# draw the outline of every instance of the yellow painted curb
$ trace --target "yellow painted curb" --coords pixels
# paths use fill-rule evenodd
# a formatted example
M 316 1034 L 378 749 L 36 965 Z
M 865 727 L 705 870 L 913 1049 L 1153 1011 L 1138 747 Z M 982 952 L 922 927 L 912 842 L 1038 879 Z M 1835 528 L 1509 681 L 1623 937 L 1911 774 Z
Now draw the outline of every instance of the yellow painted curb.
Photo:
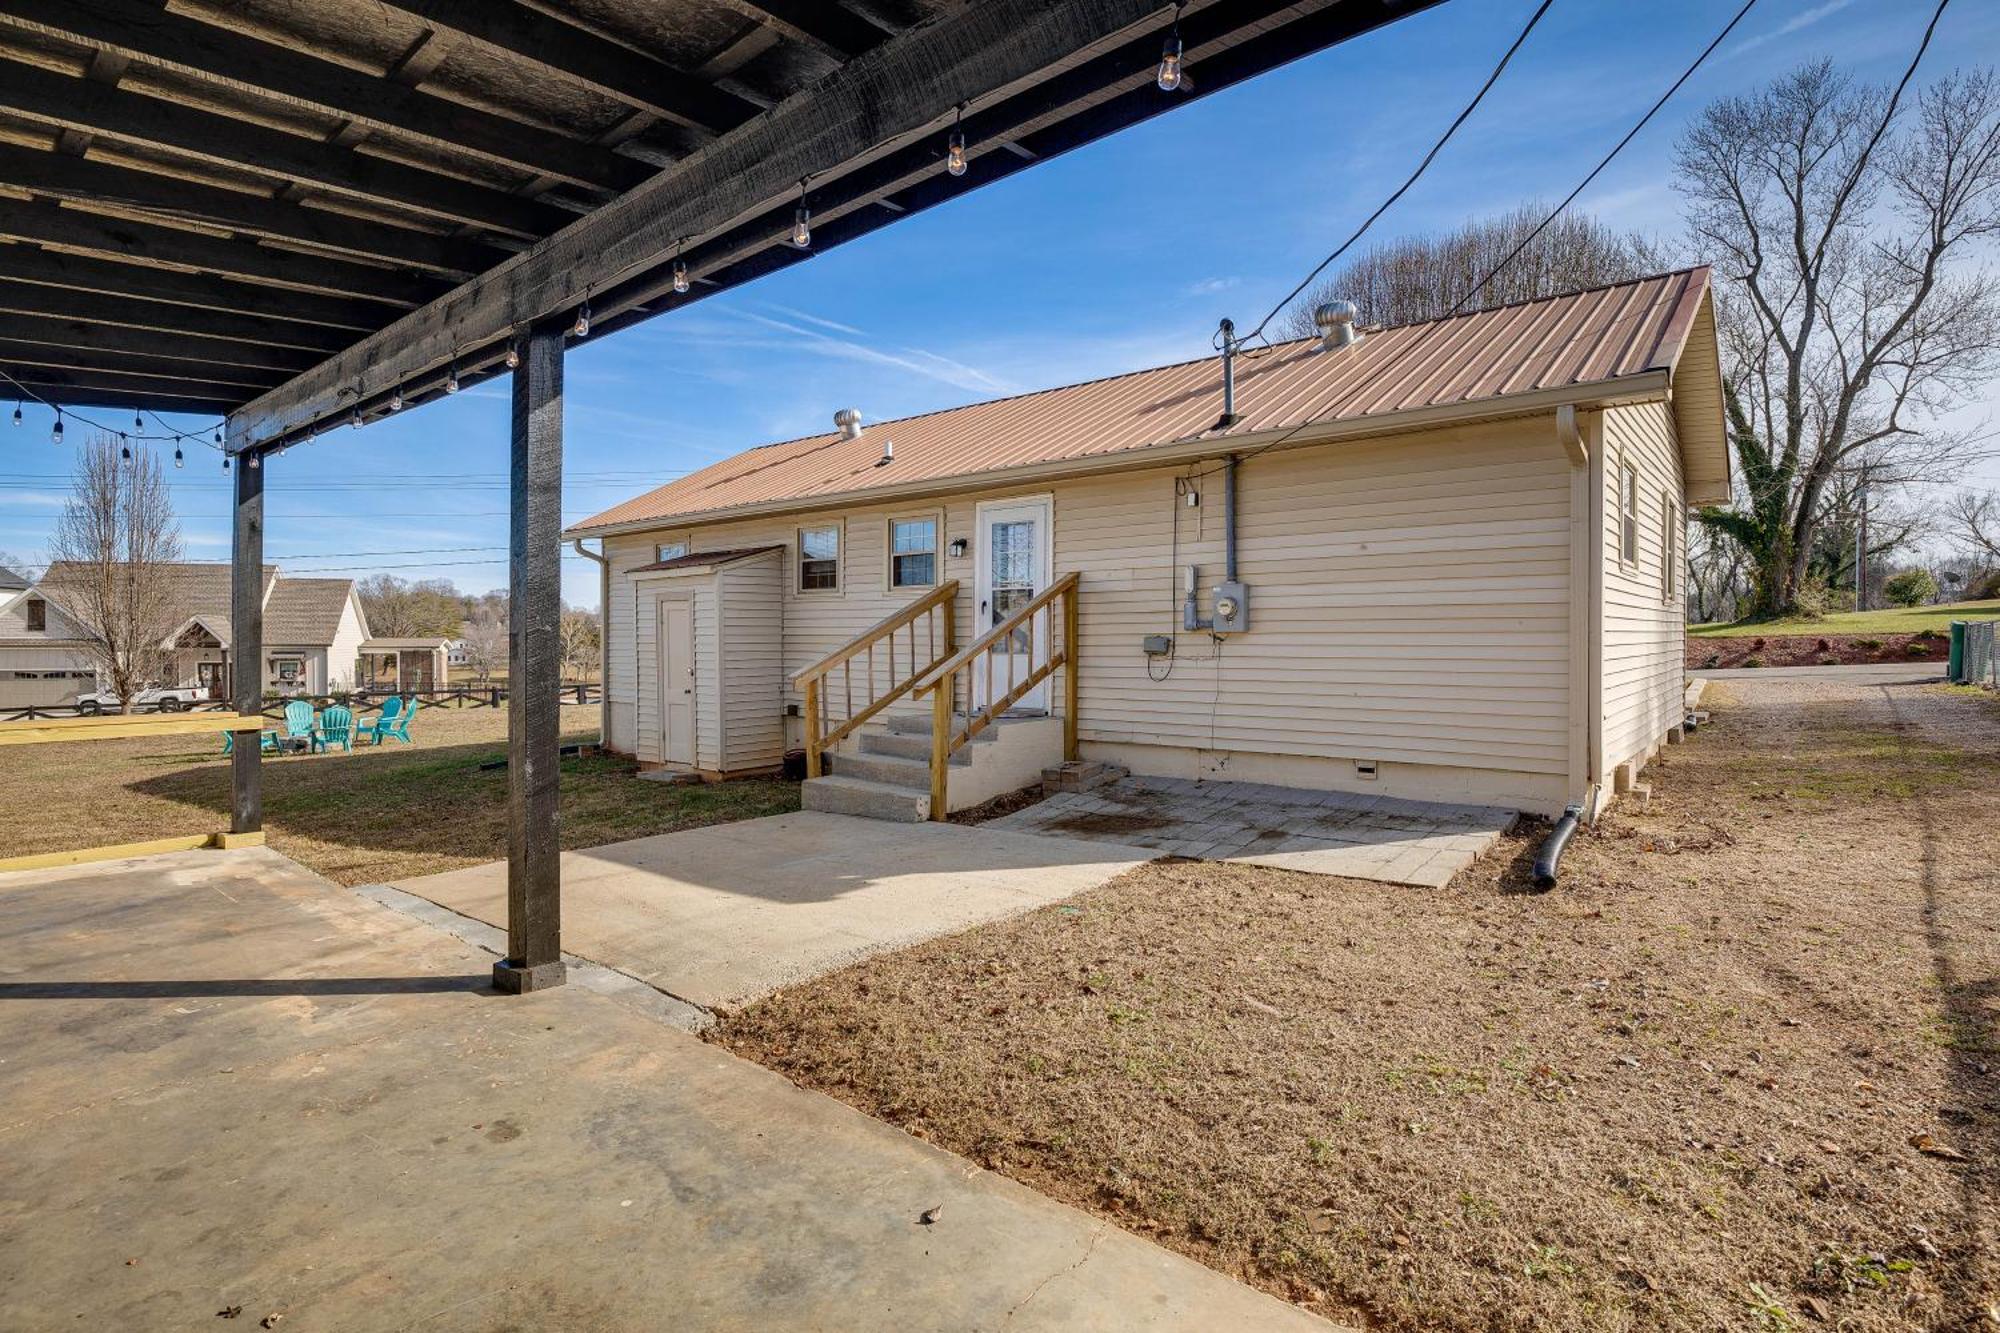
M 0 873 L 57 868 L 94 862 L 210 848 L 227 849 L 265 845 L 265 835 L 258 831 L 247 833 L 224 832 L 181 836 L 0 859 Z

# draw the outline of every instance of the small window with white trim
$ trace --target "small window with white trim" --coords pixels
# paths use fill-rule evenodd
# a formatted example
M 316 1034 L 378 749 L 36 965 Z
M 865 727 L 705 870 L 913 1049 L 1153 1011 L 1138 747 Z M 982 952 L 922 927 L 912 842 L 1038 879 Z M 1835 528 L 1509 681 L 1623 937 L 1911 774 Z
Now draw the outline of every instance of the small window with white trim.
M 689 554 L 689 542 L 685 539 L 657 543 L 655 550 L 655 561 L 662 562 L 678 559 Z
M 1626 564 L 1636 564 L 1638 556 L 1638 470 L 1629 462 L 1622 462 L 1620 498 L 1621 515 L 1620 558 Z
M 889 559 L 889 581 L 891 589 L 927 588 L 936 586 L 938 581 L 939 522 L 935 514 L 890 519 L 888 531 Z
M 803 593 L 838 591 L 840 586 L 839 569 L 841 536 L 839 524 L 804 527 L 799 530 L 798 590 Z
M 29 598 L 25 604 L 25 627 L 28 632 L 46 632 L 47 626 L 46 612 L 47 606 L 45 600 L 38 598 Z
M 1661 591 L 1664 603 L 1673 605 L 1679 596 L 1680 553 L 1684 522 L 1677 502 L 1669 492 L 1661 497 L 1661 509 L 1663 530 Z

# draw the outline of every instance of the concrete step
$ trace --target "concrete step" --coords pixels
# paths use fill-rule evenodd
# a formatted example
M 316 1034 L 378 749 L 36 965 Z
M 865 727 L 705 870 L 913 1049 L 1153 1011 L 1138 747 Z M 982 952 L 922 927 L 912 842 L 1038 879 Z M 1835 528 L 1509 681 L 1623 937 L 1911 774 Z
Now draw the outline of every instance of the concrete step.
M 877 756 L 891 756 L 922 761 L 927 764 L 931 753 L 932 740 L 928 728 L 918 734 L 868 729 L 859 733 L 860 752 L 864 755 Z M 972 762 L 973 746 L 963 747 L 951 757 L 950 763 L 955 767 L 964 767 Z M 991 728 L 975 740 L 985 740 L 991 732 Z
M 807 780 L 801 790 L 803 808 L 807 810 L 851 815 L 897 822 L 922 822 L 929 818 L 930 797 L 928 790 L 919 791 L 848 776 L 830 775 Z
M 882 753 L 838 753 L 830 756 L 832 774 L 893 786 L 928 791 L 930 786 L 930 770 L 927 748 L 923 759 Z
M 885 717 L 888 733 L 900 735 L 920 735 L 928 740 L 932 727 L 931 719 L 928 715 L 906 714 L 890 714 Z M 973 739 L 973 743 L 989 743 L 994 740 L 999 729 L 1014 722 L 1028 720 L 1045 715 L 1002 715 L 995 723 L 984 728 Z M 964 715 L 955 715 L 955 721 L 961 723 L 965 721 Z

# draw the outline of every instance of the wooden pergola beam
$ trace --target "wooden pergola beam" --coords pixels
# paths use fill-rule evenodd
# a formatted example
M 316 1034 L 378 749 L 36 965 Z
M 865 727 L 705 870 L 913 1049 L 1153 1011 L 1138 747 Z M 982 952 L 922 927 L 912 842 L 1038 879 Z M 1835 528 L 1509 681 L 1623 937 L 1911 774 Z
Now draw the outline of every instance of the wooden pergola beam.
M 251 390 L 246 386 L 228 386 L 171 376 L 158 376 L 50 366 L 8 360 L 0 353 L 0 374 L 59 401 L 64 401 L 69 390 L 98 390 L 151 396 L 156 399 L 187 399 L 205 401 L 248 397 Z
M 348 345 L 357 336 L 352 331 L 174 303 L 0 279 L 0 310 L 42 319 L 83 321 L 100 325 L 160 331 L 165 334 L 198 336 L 276 348 L 302 349 L 323 355 Z
M 67 408 L 110 408 L 137 411 L 162 411 L 204 416 L 223 417 L 240 408 L 241 398 L 233 395 L 225 397 L 177 396 L 167 400 L 155 392 L 134 392 L 127 388 L 108 389 L 70 383 L 49 383 L 30 376 L 16 376 L 34 396 L 45 398 Z M 19 396 L 15 384 L 0 379 L 0 399 Z
M 799 180 L 835 169 L 855 170 L 917 135 L 941 132 L 953 107 L 1002 95 L 1088 57 L 1095 47 L 1135 38 L 1173 12 L 1155 0 L 1077 0 L 1056 7 L 1037 0 L 991 0 L 957 9 L 858 58 L 805 95 L 800 94 L 494 270 L 391 325 L 253 404 L 235 418 L 235 448 L 272 442 L 309 427 L 349 403 L 356 383 L 414 380 L 463 352 L 560 313 L 586 297 L 647 273 L 684 244 L 772 211 L 797 195 Z
M 841 4 L 826 0 L 720 0 L 726 7 L 762 23 L 788 38 L 810 46 L 843 62 L 884 43 L 891 35 Z
M 631 105 L 684 126 L 711 134 L 727 131 L 750 120 L 762 110 L 755 104 L 623 45 L 510 0 L 380 0 L 437 27 L 525 60 Z
M 321 359 L 320 353 L 249 344 L 180 332 L 168 333 L 149 329 L 112 326 L 88 321 L 32 317 L 0 310 L 0 339 L 13 344 L 38 344 L 56 355 L 75 353 L 140 358 L 214 377 L 237 368 L 270 373 L 279 383 Z
M 150 146 L 289 180 L 298 184 L 528 238 L 546 235 L 573 220 L 577 214 L 493 188 L 158 97 L 68 76 L 23 63 L 0 59 L 0 107 L 64 128 Z
M 173 380 L 221 393 L 267 388 L 283 382 L 289 375 L 282 370 L 234 366 L 210 361 L 196 362 L 132 352 L 80 348 L 44 341 L 11 341 L 0 324 L 0 364 L 8 367 L 31 366 L 56 370 L 85 372 L 95 381 L 99 375 L 131 375 Z
M 219 238 L 183 229 L 94 214 L 78 209 L 0 198 L 0 237 L 45 245 L 52 244 L 85 250 L 112 263 L 158 268 L 162 265 L 203 270 L 244 283 L 365 299 L 408 309 L 419 305 L 444 291 L 447 285 L 432 279 L 320 255 L 304 256 L 263 246 L 252 240 Z M 229 300 L 226 294 L 217 294 L 218 303 Z M 378 312 L 371 323 L 377 323 L 386 312 Z
M 512 252 L 469 240 L 453 238 L 307 206 L 196 179 L 50 151 L 0 144 L 0 182 L 92 209 L 112 208 L 309 245 L 415 268 L 462 280 L 503 261 Z
M 622 192 L 653 173 L 648 165 L 551 131 L 426 93 L 386 77 L 371 75 L 300 50 L 165 10 L 154 0 L 0 0 L 0 15 L 43 27 L 131 58 L 173 65 L 284 101 L 309 107 L 516 169 L 523 169 L 611 193 Z

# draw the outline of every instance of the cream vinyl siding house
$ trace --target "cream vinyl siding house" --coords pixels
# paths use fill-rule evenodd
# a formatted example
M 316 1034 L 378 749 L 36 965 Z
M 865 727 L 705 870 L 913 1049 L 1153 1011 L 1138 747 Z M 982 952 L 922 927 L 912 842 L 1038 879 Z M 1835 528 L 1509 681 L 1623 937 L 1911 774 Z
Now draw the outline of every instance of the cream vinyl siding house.
M 1405 330 L 1372 331 L 1357 347 L 1323 353 L 1289 344 L 1238 371 L 1240 405 L 1289 396 L 1233 439 L 1202 429 L 1220 414 L 1215 360 L 867 428 L 858 441 L 825 437 L 752 451 L 576 527 L 571 536 L 601 536 L 609 564 L 606 741 L 644 761 L 713 775 L 765 769 L 804 743 L 795 676 L 930 590 L 892 585 L 893 533 L 903 523 L 907 546 L 932 533 L 935 578 L 959 583 L 951 608 L 961 648 L 994 621 L 980 578 L 998 515 L 1045 515 L 1048 573 L 1079 575 L 1077 735 L 1083 752 L 1142 772 L 1498 804 L 1544 813 L 1608 799 L 1620 765 L 1644 761 L 1681 723 L 1681 520 L 1688 505 L 1726 497 L 1728 480 L 1705 269 Z M 661 596 L 687 597 L 694 740 L 668 754 L 661 719 Z M 1248 588 L 1249 629 L 1224 635 L 1183 628 L 1188 567 L 1198 570 L 1198 612 L 1207 618 L 1226 562 L 1225 459 L 1236 456 L 1237 579 Z M 1636 559 L 1625 560 L 1617 481 L 1629 463 L 1637 484 Z M 821 547 L 827 528 L 838 534 L 837 578 L 800 576 L 802 542 Z M 1091 450 L 1131 419 L 1159 439 Z M 1560 349 L 1586 340 L 1599 351 L 1564 376 Z M 755 744 L 725 743 L 722 721 L 756 731 Z M 1028 448 L 1035 457 L 981 465 L 995 450 Z M 1458 366 L 1499 390 L 1482 393 L 1454 379 Z M 856 659 L 853 695 L 867 698 L 868 663 Z M 896 479 L 911 458 L 943 475 Z M 874 655 L 878 688 L 903 673 Z M 891 465 L 869 466 L 885 438 L 896 443 Z M 1167 405 L 1192 429 L 1152 420 Z M 838 672 L 825 682 L 838 709 L 844 684 Z M 1361 411 L 1327 413 L 1325 403 L 1359 401 Z M 916 717 L 929 708 L 906 698 L 894 710 Z M 1170 652 L 1147 653 L 1148 636 L 1163 636 Z M 793 473 L 773 453 L 798 447 Z

